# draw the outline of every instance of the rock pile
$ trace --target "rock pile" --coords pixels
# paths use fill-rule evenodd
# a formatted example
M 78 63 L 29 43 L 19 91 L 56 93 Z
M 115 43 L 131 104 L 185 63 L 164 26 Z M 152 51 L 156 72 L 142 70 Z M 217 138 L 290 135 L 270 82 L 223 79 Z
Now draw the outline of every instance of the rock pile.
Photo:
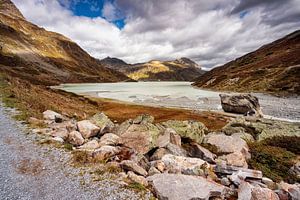
M 230 135 L 226 133 L 232 129 L 226 126 L 222 132 L 216 133 L 208 131 L 204 124 L 194 121 L 179 121 L 173 120 L 155 124 L 152 116 L 142 115 L 119 124 L 115 124 L 103 113 L 97 114 L 91 118 L 81 121 L 70 119 L 52 111 L 46 111 L 43 118 L 48 127 L 34 131 L 46 135 L 58 142 L 73 144 L 73 151 L 85 151 L 94 161 L 114 163 L 124 170 L 120 176 L 128 181 L 140 184 L 151 189 L 159 199 L 225 199 L 229 198 L 248 199 L 291 199 L 299 199 L 300 188 L 298 184 L 291 185 L 283 182 L 278 184 L 263 176 L 261 171 L 248 169 L 247 161 L 251 156 L 245 138 L 249 138 L 246 133 L 233 131 Z M 299 170 L 296 164 L 294 171 Z

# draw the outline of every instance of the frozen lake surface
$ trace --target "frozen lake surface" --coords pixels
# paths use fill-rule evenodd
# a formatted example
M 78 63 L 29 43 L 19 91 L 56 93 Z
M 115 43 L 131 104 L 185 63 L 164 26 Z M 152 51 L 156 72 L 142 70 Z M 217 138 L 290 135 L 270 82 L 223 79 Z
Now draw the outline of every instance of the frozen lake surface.
M 183 108 L 197 110 L 214 110 L 221 111 L 221 109 L 219 94 L 223 92 L 218 92 L 203 90 L 191 86 L 191 82 L 121 82 L 117 83 L 100 83 L 78 84 L 65 84 L 55 87 L 56 88 L 83 95 L 87 95 L 95 97 L 113 99 L 147 105 Z M 264 114 L 268 115 L 268 117 L 273 117 L 286 119 L 300 121 L 300 98 L 296 97 L 288 98 L 276 97 L 264 94 L 253 94 L 258 97 Z

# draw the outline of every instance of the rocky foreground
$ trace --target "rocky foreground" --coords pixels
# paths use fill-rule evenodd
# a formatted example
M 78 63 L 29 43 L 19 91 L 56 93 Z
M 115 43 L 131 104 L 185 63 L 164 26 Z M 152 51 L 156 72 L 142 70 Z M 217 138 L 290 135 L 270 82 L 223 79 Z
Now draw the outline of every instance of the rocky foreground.
M 33 118 L 29 120 L 32 125 L 46 124 L 46 128 L 37 128 L 32 131 L 47 136 L 49 140 L 70 145 L 77 161 L 83 163 L 94 163 L 101 162 L 121 169 L 119 176 L 125 184 L 135 184 L 140 187 L 147 188 L 153 192 L 158 199 L 240 199 L 244 200 L 251 199 L 268 199 L 272 200 L 283 199 L 300 199 L 300 185 L 291 179 L 288 183 L 268 178 L 259 170 L 249 169 L 249 161 L 253 155 L 248 144 L 281 136 L 300 137 L 299 124 L 280 122 L 250 117 L 235 119 L 218 132 L 211 132 L 200 122 L 171 120 L 155 124 L 153 116 L 143 115 L 126 121 L 120 124 L 115 124 L 103 113 L 99 113 L 88 119 L 80 121 L 68 118 L 56 112 L 48 110 L 43 113 L 43 120 Z M 300 173 L 299 162 L 295 159 L 294 164 L 286 173 L 299 180 Z

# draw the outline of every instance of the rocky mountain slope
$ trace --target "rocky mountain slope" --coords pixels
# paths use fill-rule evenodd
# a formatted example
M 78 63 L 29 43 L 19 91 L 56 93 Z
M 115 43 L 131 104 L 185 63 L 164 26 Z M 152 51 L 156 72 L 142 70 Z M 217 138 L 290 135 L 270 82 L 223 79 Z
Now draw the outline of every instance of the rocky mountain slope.
M 109 68 L 117 70 L 125 74 L 129 77 L 135 80 L 144 81 L 192 81 L 204 73 L 201 69 L 198 64 L 191 60 L 187 58 L 182 58 L 172 61 L 161 61 L 155 60 L 144 63 L 132 64 L 128 64 L 120 59 L 107 57 L 99 62 Z
M 252 91 L 259 92 L 264 92 L 283 95 L 292 94 L 300 94 L 300 29 L 274 42 L 263 46 L 257 50 L 239 58 L 224 65 L 216 68 L 199 77 L 193 85 L 203 88 L 213 89 L 218 90 L 246 92 Z
M 119 72 L 106 68 L 102 65 L 96 59 L 92 57 L 75 43 L 64 36 L 53 32 L 47 31 L 27 21 L 13 3 L 9 0 L 0 0 L 0 72 L 8 74 L 12 76 L 28 80 L 33 83 L 48 85 L 70 82 L 112 82 L 129 80 L 129 78 Z

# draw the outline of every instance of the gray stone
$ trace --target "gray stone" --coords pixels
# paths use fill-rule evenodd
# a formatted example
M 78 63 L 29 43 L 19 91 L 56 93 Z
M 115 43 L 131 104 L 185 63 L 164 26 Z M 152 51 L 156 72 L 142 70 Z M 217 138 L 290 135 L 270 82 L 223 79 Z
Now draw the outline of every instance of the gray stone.
M 190 175 L 204 175 L 204 170 L 209 168 L 209 164 L 206 162 L 198 158 L 192 158 L 188 157 L 176 156 L 170 154 L 166 154 L 168 155 L 163 156 L 162 161 L 163 162 L 165 166 L 165 170 L 166 170 L 171 173 L 180 173 Z
M 76 146 L 80 146 L 81 145 L 84 143 L 84 138 L 82 136 L 80 132 L 76 131 L 72 131 L 71 133 L 70 131 L 68 138 L 68 142 Z
M 160 174 L 161 172 L 157 169 L 154 167 L 152 165 L 148 171 L 148 175 L 151 176 L 156 174 Z
M 275 192 L 267 188 L 262 188 L 258 186 L 254 186 L 247 182 L 243 181 L 239 187 L 238 192 L 238 199 L 241 200 L 279 200 L 279 198 Z
M 100 132 L 99 130 L 100 135 L 103 135 L 104 133 L 108 133 L 112 131 L 113 130 L 115 125 L 114 124 L 104 113 L 97 113 L 99 114 L 95 114 L 90 120 L 91 122 L 100 128 Z
M 221 165 L 217 165 L 214 167 L 214 171 L 218 173 L 227 174 L 225 175 L 239 174 L 237 175 L 243 178 L 243 179 L 248 178 L 255 179 L 259 179 L 261 180 L 263 176 L 262 177 L 262 172 L 257 170 L 248 169 L 237 167 L 226 165 L 225 166 Z
M 96 136 L 100 130 L 100 128 L 95 125 L 88 120 L 85 120 L 77 122 L 77 126 L 79 131 L 85 139 L 87 139 L 91 137 Z
M 194 142 L 189 143 L 185 149 L 187 150 L 188 154 L 190 157 L 194 157 L 199 158 L 213 164 L 214 163 L 217 156 L 205 148 Z
M 49 110 L 47 110 L 43 112 L 43 118 L 46 120 L 57 122 L 62 122 L 63 120 L 63 116 L 60 114 L 56 112 Z
M 239 114 L 250 115 L 250 116 L 254 115 L 258 117 L 262 117 L 263 116 L 259 103 L 258 98 L 250 94 L 240 94 L 232 95 L 220 94 L 221 102 L 222 107 L 225 112 L 237 113 Z
M 126 174 L 128 175 L 127 178 L 132 181 L 136 183 L 138 183 L 146 187 L 148 186 L 148 182 L 147 179 L 142 176 L 136 175 L 134 172 L 130 171 Z
M 121 139 L 124 145 L 131 148 L 135 149 L 139 154 L 145 154 L 151 150 L 156 147 L 156 141 L 160 132 L 160 131 L 157 127 L 152 124 L 131 124 L 125 132 L 120 135 Z
M 169 144 L 173 144 L 180 147 L 181 145 L 181 138 L 173 129 L 169 128 L 167 128 L 163 133 L 158 136 L 157 142 L 157 146 L 161 148 L 165 147 Z
M 100 146 L 98 141 L 96 140 L 92 140 L 87 142 L 78 148 L 82 149 L 93 150 L 99 148 Z
M 300 198 L 300 185 L 299 183 L 293 184 L 289 184 L 282 181 L 278 184 L 277 184 L 279 189 L 281 189 L 287 192 L 288 192 L 288 193 L 292 200 L 299 200 Z
M 61 128 L 50 132 L 50 135 L 54 137 L 60 137 L 65 140 L 68 138 L 69 133 L 67 129 L 65 128 Z
M 179 174 L 156 174 L 147 178 L 149 183 L 152 187 L 158 199 L 165 200 L 184 200 L 199 199 L 208 200 L 213 197 L 225 198 L 229 190 L 229 189 L 221 185 L 211 181 L 206 180 L 205 178 L 185 175 Z
M 120 153 L 121 149 L 120 147 L 108 146 L 101 146 L 101 147 L 97 149 L 92 153 L 92 157 L 96 160 L 103 161 L 103 160 L 105 161 L 112 158 L 113 157 Z
M 183 121 L 173 120 L 169 120 L 169 121 L 161 123 L 163 127 L 167 128 L 171 128 L 176 131 L 177 134 L 184 138 L 189 138 L 193 140 L 198 143 L 202 143 L 204 135 L 208 130 L 203 123 L 194 121 Z
M 218 159 L 220 159 L 224 160 L 227 164 L 228 165 L 234 166 L 237 167 L 248 168 L 248 166 L 245 156 L 240 152 L 236 152 L 232 153 L 218 157 Z
M 137 174 L 144 176 L 147 176 L 148 173 L 146 173 L 148 172 L 136 163 L 133 161 L 129 160 L 125 160 L 121 162 L 121 166 L 124 170 L 128 171 L 132 171 L 136 173 Z
M 107 133 L 105 134 L 100 138 L 99 145 L 102 146 L 106 145 L 115 146 L 119 144 L 121 144 L 121 140 L 119 136 L 112 133 Z
M 133 118 L 133 122 L 132 120 L 133 124 L 147 124 L 151 123 L 150 124 L 154 122 L 154 117 L 146 114 L 142 114 L 144 115 L 137 116 L 134 120 Z

